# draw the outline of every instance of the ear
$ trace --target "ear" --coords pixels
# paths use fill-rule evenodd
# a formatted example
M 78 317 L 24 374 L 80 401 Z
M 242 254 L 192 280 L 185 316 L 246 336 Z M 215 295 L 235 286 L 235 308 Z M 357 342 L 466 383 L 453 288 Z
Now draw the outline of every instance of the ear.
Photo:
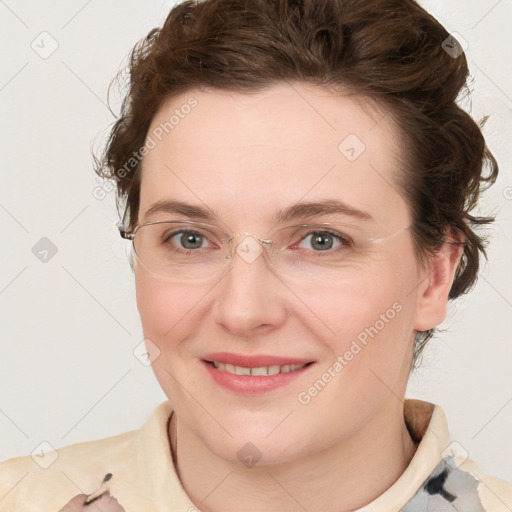
M 427 270 L 423 270 L 423 282 L 419 288 L 420 292 L 414 322 L 414 329 L 418 331 L 425 331 L 433 328 L 441 323 L 445 319 L 446 315 L 448 297 L 454 278 L 459 263 L 464 250 L 464 236 L 460 233 L 452 231 L 448 231 L 443 244 L 430 259 L 429 265 Z

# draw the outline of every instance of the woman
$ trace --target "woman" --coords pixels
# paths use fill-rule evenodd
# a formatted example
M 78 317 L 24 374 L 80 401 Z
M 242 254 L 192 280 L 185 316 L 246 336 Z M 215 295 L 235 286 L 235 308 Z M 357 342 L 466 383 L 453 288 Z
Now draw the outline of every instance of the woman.
M 155 410 L 140 430 L 59 449 L 59 457 L 48 469 L 37 468 L 29 456 L 12 459 L 0 465 L 0 510 L 99 510 L 182 511 L 344 511 L 509 510 L 512 505 L 512 488 L 507 482 L 485 475 L 458 444 L 451 442 L 442 408 L 426 402 L 404 398 L 408 377 L 423 348 L 445 316 L 447 301 L 466 293 L 476 281 L 484 241 L 473 228 L 494 219 L 470 216 L 482 188 L 496 180 L 498 168 L 477 124 L 454 102 L 469 73 L 459 43 L 431 16 L 411 0 L 333 0 L 296 2 L 289 0 L 210 0 L 182 3 L 173 8 L 161 30 L 154 30 L 132 51 L 130 89 L 96 172 L 116 180 L 120 201 L 127 201 L 120 235 L 133 241 L 137 303 L 146 340 L 147 357 L 168 400 Z

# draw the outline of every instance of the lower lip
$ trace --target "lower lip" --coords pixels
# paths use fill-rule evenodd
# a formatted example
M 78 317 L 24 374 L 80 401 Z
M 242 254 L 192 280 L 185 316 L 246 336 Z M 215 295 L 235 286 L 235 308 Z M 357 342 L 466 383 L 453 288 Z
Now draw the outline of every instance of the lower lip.
M 215 382 L 232 391 L 245 394 L 261 394 L 284 386 L 290 383 L 308 371 L 315 363 L 309 364 L 295 371 L 287 373 L 280 373 L 275 375 L 263 376 L 257 376 L 237 375 L 217 369 L 211 364 L 203 360 L 202 362 Z

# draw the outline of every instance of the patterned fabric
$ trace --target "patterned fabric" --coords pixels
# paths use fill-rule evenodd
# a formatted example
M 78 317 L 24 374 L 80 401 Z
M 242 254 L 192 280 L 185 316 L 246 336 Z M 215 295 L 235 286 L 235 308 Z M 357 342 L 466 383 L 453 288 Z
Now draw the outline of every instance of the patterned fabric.
M 429 477 L 412 498 L 400 512 L 418 512 L 422 511 L 449 512 L 486 512 L 478 493 L 479 480 L 470 473 L 458 468 L 454 456 L 448 456 L 438 464 Z

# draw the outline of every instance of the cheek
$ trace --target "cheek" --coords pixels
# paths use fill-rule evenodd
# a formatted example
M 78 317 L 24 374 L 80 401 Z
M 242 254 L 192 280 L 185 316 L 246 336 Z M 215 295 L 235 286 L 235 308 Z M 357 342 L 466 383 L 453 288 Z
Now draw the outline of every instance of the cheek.
M 187 399 L 181 388 L 172 377 L 173 376 L 180 382 L 186 379 L 187 366 L 183 355 L 179 352 L 184 344 L 180 340 L 187 340 L 198 326 L 197 313 L 201 305 L 201 297 L 204 293 L 195 292 L 193 287 L 162 282 L 136 270 L 135 274 L 137 306 L 142 324 L 144 338 L 150 340 L 159 350 L 152 349 L 157 356 L 152 361 L 152 369 L 161 387 L 168 397 L 173 397 L 173 407 L 181 402 L 185 403 Z M 149 353 L 150 348 L 145 344 Z
M 339 283 L 334 287 L 325 287 L 319 286 L 303 294 L 303 300 L 317 316 L 319 328 L 323 328 L 323 338 L 329 337 L 329 330 L 333 339 L 346 341 L 357 337 L 371 327 L 376 326 L 377 330 L 383 331 L 398 319 L 410 298 L 407 294 L 410 288 L 402 278 L 388 268 L 380 268 L 371 273 L 361 274 L 355 278 L 346 280 Z M 364 340 L 364 333 L 360 338 Z
M 339 363 L 334 372 L 342 378 L 336 379 L 341 387 L 350 385 L 351 389 L 358 390 L 354 396 L 371 392 L 371 381 L 378 385 L 376 377 L 370 373 L 370 369 L 385 382 L 392 382 L 403 369 L 412 353 L 412 341 L 414 337 L 413 322 L 415 307 L 415 294 L 411 292 L 414 287 L 415 266 L 404 258 L 390 258 L 370 272 L 362 272 L 354 279 L 343 282 L 328 294 L 322 292 L 321 287 L 309 293 L 308 299 L 311 309 L 317 312 L 322 322 L 318 322 L 317 337 L 322 340 L 330 356 L 329 364 Z
M 191 319 L 200 307 L 201 294 L 191 286 L 163 282 L 153 278 L 142 272 L 136 271 L 135 275 L 137 307 L 140 315 L 145 339 L 149 338 L 163 351 L 172 349 L 169 339 L 178 337 L 190 327 Z

